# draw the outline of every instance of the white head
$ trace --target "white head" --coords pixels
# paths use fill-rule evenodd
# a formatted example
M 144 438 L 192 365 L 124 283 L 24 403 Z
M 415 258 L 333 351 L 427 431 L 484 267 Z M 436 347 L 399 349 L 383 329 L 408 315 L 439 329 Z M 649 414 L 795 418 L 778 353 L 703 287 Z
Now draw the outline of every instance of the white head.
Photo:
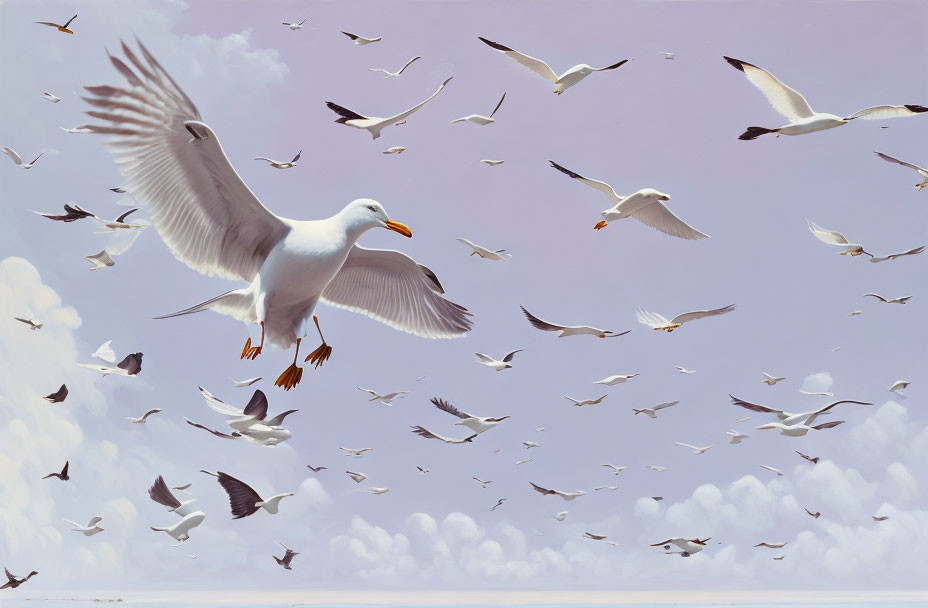
M 354 200 L 345 207 L 339 214 L 349 223 L 352 228 L 357 228 L 362 232 L 372 228 L 380 227 L 397 232 L 407 237 L 413 236 L 410 230 L 405 224 L 391 220 L 381 204 L 371 199 L 363 198 Z
M 670 195 L 663 193 L 652 188 L 646 188 L 639 191 L 638 194 L 650 199 L 655 199 L 659 201 L 665 202 L 671 199 Z

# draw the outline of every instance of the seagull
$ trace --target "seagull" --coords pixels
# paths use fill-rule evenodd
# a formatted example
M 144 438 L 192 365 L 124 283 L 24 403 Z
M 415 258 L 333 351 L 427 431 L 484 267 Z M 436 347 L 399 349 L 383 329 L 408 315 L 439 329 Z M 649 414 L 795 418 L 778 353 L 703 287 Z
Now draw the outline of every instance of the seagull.
M 872 263 L 878 263 L 890 260 L 894 260 L 905 256 L 921 254 L 925 251 L 925 246 L 921 246 L 902 252 L 890 254 L 883 256 L 872 256 L 869 261 Z
M 25 583 L 33 576 L 40 574 L 36 571 L 32 571 L 25 577 L 18 578 L 5 568 L 4 571 L 7 578 L 7 582 L 0 586 L 0 590 L 10 588 L 14 589 Z
M 675 53 L 671 52 L 660 52 L 658 53 L 664 55 L 664 59 L 667 60 L 671 60 L 675 59 Z
M 525 445 L 526 449 L 536 448 L 541 447 L 541 444 L 531 441 L 522 441 L 522 444 Z
M 608 386 L 612 386 L 624 383 L 633 378 L 637 377 L 640 374 L 629 374 L 627 375 L 613 375 L 594 382 L 592 384 L 599 384 Z
M 754 547 L 764 547 L 774 549 L 779 549 L 785 546 L 788 543 L 784 541 L 784 542 L 775 543 L 763 542 L 754 545 Z
M 729 444 L 739 444 L 745 439 L 749 438 L 749 435 L 743 434 L 738 432 L 734 430 L 730 430 L 725 432 L 729 437 Z
M 76 14 L 62 25 L 50 22 L 34 22 L 34 23 L 56 28 L 60 32 L 74 35 L 74 32 L 68 28 L 68 26 L 76 19 L 78 15 Z
M 69 393 L 69 391 L 66 384 L 62 384 L 57 391 L 43 397 L 47 401 L 50 403 L 59 403 L 65 401 Z
M 110 363 L 115 363 L 116 355 L 115 351 L 111 347 L 112 340 L 108 340 L 99 346 L 95 352 L 91 354 L 91 357 L 97 358 Z
M 307 19 L 304 19 L 297 23 L 289 22 L 282 22 L 282 24 L 288 27 L 292 31 L 300 30 L 303 29 L 303 25 Z
M 57 103 L 61 101 L 61 98 L 60 98 L 53 94 L 48 92 L 46 92 L 42 94 L 42 98 L 47 100 L 53 103 Z
M 400 154 L 408 148 L 401 146 L 393 146 L 384 151 L 383 150 L 383 154 Z
M 441 398 L 433 397 L 430 401 L 435 407 L 461 419 L 455 425 L 464 427 L 478 434 L 488 431 L 504 420 L 510 418 L 510 416 L 492 417 L 487 417 L 475 416 L 459 410 L 449 402 Z
M 283 427 L 285 418 L 299 410 L 287 410 L 272 418 L 267 418 L 268 410 L 268 401 L 264 391 L 256 390 L 245 407 L 241 409 L 230 405 L 219 399 L 202 387 L 198 387 L 208 407 L 218 413 L 226 416 L 226 424 L 234 431 L 230 436 L 214 431 L 188 420 L 188 424 L 208 431 L 217 436 L 236 439 L 242 438 L 252 443 L 265 446 L 274 446 L 293 437 L 291 431 Z
M 544 488 L 535 484 L 530 481 L 530 485 L 538 492 L 544 495 L 555 495 L 559 496 L 566 501 L 571 501 L 587 493 L 583 491 L 566 492 L 558 490 Z
M 398 78 L 405 70 L 411 64 L 422 57 L 416 56 L 407 61 L 406 63 L 402 68 L 395 72 L 391 72 L 388 70 L 381 68 L 368 68 L 369 71 L 377 72 L 381 72 L 385 74 L 384 78 Z
M 378 401 L 388 406 L 392 406 L 392 401 L 396 399 L 401 398 L 410 393 L 407 391 L 400 391 L 388 393 L 382 395 L 373 390 L 360 387 L 355 387 L 360 390 L 369 394 L 372 396 L 368 401 L 369 402 Z
M 374 448 L 364 448 L 356 449 L 343 447 L 339 447 L 339 450 L 345 451 L 347 455 L 360 458 L 363 457 L 363 454 L 368 451 L 370 451 Z
M 323 466 L 314 467 L 311 465 L 307 465 L 307 469 L 308 468 L 315 473 L 317 473 L 321 471 L 322 470 L 327 470 L 327 467 Z
M 519 306 L 531 325 L 537 329 L 542 331 L 559 332 L 558 338 L 577 335 L 593 335 L 599 338 L 608 338 L 621 336 L 629 333 L 630 330 L 618 333 L 589 326 L 566 326 L 554 324 L 543 320 L 528 312 L 523 306 Z
M 387 493 L 389 490 L 389 488 L 383 487 L 370 487 L 365 489 L 372 494 L 378 495 Z
M 517 466 L 523 464 L 524 464 L 529 462 L 533 460 L 530 458 L 526 459 L 524 459 L 516 461 L 515 463 Z
M 205 513 L 190 506 L 195 500 L 181 502 L 169 490 L 162 476 L 159 475 L 149 490 L 149 495 L 152 500 L 168 508 L 168 511 L 175 513 L 182 518 L 172 526 L 150 527 L 153 531 L 166 533 L 173 538 L 180 544 L 189 539 L 190 530 L 202 524 L 206 517 Z M 185 488 L 192 484 L 186 484 Z
M 807 514 L 814 518 L 814 519 L 818 519 L 821 515 L 821 513 L 820 512 L 816 512 L 814 513 L 810 511 L 806 508 L 804 508 Z
M 431 439 L 437 439 L 449 444 L 456 444 L 471 443 L 477 437 L 479 433 L 475 433 L 465 438 L 460 439 L 443 436 L 432 432 L 420 426 L 413 426 L 412 428 L 414 433 L 421 437 Z
M 599 541 L 600 540 L 606 539 L 608 537 L 605 535 L 601 535 L 588 532 L 585 532 L 584 535 L 585 537 L 590 539 Z
M 60 473 L 58 472 L 51 473 L 42 477 L 41 479 L 48 479 L 52 477 L 56 477 L 62 481 L 67 481 L 70 479 L 68 471 L 69 471 L 69 462 L 67 460 Z
M 83 127 L 74 127 L 70 128 L 60 127 L 60 129 L 67 133 L 71 134 L 88 133 L 93 132 L 89 128 Z
M 502 498 L 498 500 L 498 501 L 494 506 L 489 509 L 490 511 L 494 511 L 504 503 L 507 499 L 506 498 Z
M 695 370 L 689 370 L 683 367 L 679 366 L 675 366 L 675 368 L 679 373 L 686 374 L 692 374 L 696 373 Z
M 302 325 L 310 319 L 318 301 L 365 314 L 397 329 L 428 338 L 462 337 L 473 326 L 466 309 L 441 297 L 443 289 L 434 272 L 398 251 L 363 248 L 354 244 L 365 231 L 379 226 L 410 237 L 410 228 L 389 218 L 380 203 L 369 199 L 356 199 L 333 217 L 323 220 L 300 222 L 276 216 L 258 200 L 229 163 L 213 130 L 200 119 L 199 111 L 142 44 L 143 63 L 124 43 L 122 48 L 129 62 L 146 77 L 144 82 L 118 57 L 110 60 L 133 86 L 132 90 L 110 87 L 89 87 L 91 104 L 105 111 L 105 125 L 89 125 L 94 132 L 112 136 L 113 152 L 134 197 L 145 205 L 158 232 L 176 257 L 198 272 L 251 282 L 248 287 L 230 291 L 166 318 L 212 309 L 248 323 L 259 324 L 270 343 L 285 349 L 296 343 L 298 354 Z M 288 391 L 299 382 L 302 370 L 293 363 L 275 383 Z M 324 343 L 306 358 L 317 366 L 329 358 L 332 347 Z M 250 337 L 241 357 L 252 359 L 261 353 L 264 343 L 252 348 Z M 140 118 L 129 119 L 116 111 L 128 104 Z M 139 161 L 138 149 L 147 150 Z
M 880 152 L 875 152 L 879 157 L 886 161 L 904 166 L 912 169 L 916 171 L 922 179 L 922 181 L 914 186 L 917 191 L 920 191 L 928 185 L 928 169 L 896 159 Z
M 117 375 L 129 377 L 134 377 L 141 371 L 141 367 L 143 352 L 128 354 L 116 367 L 104 366 L 92 364 L 85 364 L 77 363 L 78 366 L 96 371 L 104 375 Z
M 846 403 L 862 405 L 874 405 L 869 402 L 863 402 L 852 400 L 840 400 L 818 409 L 797 413 L 793 413 L 761 405 L 748 402 L 730 395 L 729 395 L 732 400 L 732 404 L 756 412 L 775 414 L 779 421 L 782 426 L 792 426 L 801 423 L 808 425 L 812 423 L 817 416 L 827 412 L 837 405 Z M 780 428 L 778 427 L 768 427 L 771 428 Z
M 797 390 L 802 394 L 813 396 L 818 396 L 831 397 L 835 396 L 833 392 L 823 391 L 807 391 L 803 389 Z
M 650 327 L 655 330 L 662 330 L 669 333 L 687 322 L 707 317 L 716 316 L 732 312 L 735 308 L 734 304 L 723 307 L 704 311 L 694 311 L 680 314 L 669 320 L 661 315 L 638 308 L 636 315 L 639 322 Z
M 346 471 L 346 473 L 351 479 L 357 483 L 360 483 L 368 477 L 364 474 L 359 472 Z
M 887 516 L 872 516 L 873 521 L 878 522 L 884 521 L 889 519 L 889 517 Z
M 503 53 L 534 73 L 557 85 L 553 92 L 559 95 L 578 83 L 586 77 L 594 72 L 613 70 L 625 64 L 628 60 L 626 59 L 602 68 L 594 68 L 586 64 L 579 64 L 575 66 L 558 76 L 546 62 L 524 54 L 498 43 L 479 36 L 480 40 L 492 48 Z
M 488 165 L 492 167 L 493 166 L 499 165 L 504 163 L 506 161 L 502 160 L 482 159 L 480 162 Z
M 688 444 L 687 443 L 675 442 L 675 446 L 676 445 L 688 448 L 692 450 L 694 454 L 699 455 L 704 453 L 713 447 L 716 447 L 713 445 L 703 447 L 699 447 Z
M 471 478 L 480 484 L 481 484 L 482 488 L 486 488 L 488 484 L 492 483 L 492 480 L 485 480 L 487 481 L 482 480 L 477 477 L 473 477 Z
M 456 240 L 470 248 L 472 250 L 469 256 L 477 255 L 481 258 L 493 261 L 507 261 L 510 256 L 504 252 L 507 251 L 503 249 L 497 250 L 491 250 L 476 244 L 464 238 L 457 238 Z
M 628 467 L 624 466 L 619 466 L 612 464 L 605 463 L 600 466 L 609 468 L 613 470 L 613 475 L 618 475 L 622 473 Z
M 783 476 L 783 474 L 780 470 L 770 466 L 766 465 L 758 465 L 761 466 L 759 467 L 774 473 L 778 476 Z
M 483 353 L 475 353 L 481 364 L 492 368 L 499 372 L 512 367 L 511 362 L 515 354 L 522 351 L 524 349 L 517 349 L 512 351 L 511 351 L 498 360 Z
M 804 97 L 799 93 L 781 82 L 772 74 L 752 64 L 725 56 L 724 58 L 729 64 L 743 73 L 751 83 L 763 93 L 776 111 L 786 117 L 790 122 L 779 128 L 749 127 L 738 139 L 743 140 L 752 140 L 764 134 L 773 133 L 780 135 L 798 135 L 842 126 L 855 119 L 860 118 L 870 120 L 912 116 L 928 111 L 928 109 L 919 105 L 884 105 L 865 108 L 843 118 L 834 114 L 814 112 Z
M 773 557 L 773 560 L 778 561 L 784 560 L 785 556 L 776 556 L 778 557 Z
M 562 511 L 557 513 L 554 517 L 557 521 L 564 521 L 568 515 L 568 511 Z
M 872 254 L 864 250 L 863 246 L 859 244 L 851 243 L 844 234 L 823 228 L 811 221 L 807 220 L 809 228 L 813 235 L 818 239 L 827 244 L 834 245 L 844 248 L 838 255 L 849 255 L 853 257 L 861 255 L 866 255 L 872 258 Z
M 284 556 L 279 558 L 275 556 L 272 556 L 278 565 L 282 566 L 285 570 L 292 570 L 291 563 L 295 556 L 299 555 L 299 553 L 294 551 L 287 547 L 282 543 L 274 541 L 286 550 Z
M 342 33 L 348 37 L 353 40 L 355 45 L 361 46 L 381 41 L 382 37 L 371 38 L 367 38 L 354 34 L 347 32 L 342 31 Z
M 230 379 L 232 382 L 234 387 L 247 387 L 252 385 L 262 379 L 261 377 L 254 377 L 256 378 L 246 379 L 248 380 L 238 381 L 231 378 Z
M 786 379 L 785 377 L 775 377 L 763 371 L 764 378 L 760 381 L 770 386 L 774 386 L 779 382 Z
M 596 487 L 595 486 L 594 491 L 607 490 L 613 491 L 618 489 L 618 486 L 609 485 Z
M 886 298 L 880 295 L 873 293 L 867 293 L 862 297 L 873 297 L 884 303 L 893 304 L 906 304 L 908 300 L 914 296 L 902 296 L 894 298 Z
M 905 398 L 905 396 L 902 392 L 902 390 L 908 387 L 911 383 L 911 382 L 903 380 L 896 380 L 893 384 L 888 391 L 893 392 L 902 397 Z
M 594 399 L 577 400 L 571 397 L 565 395 L 565 398 L 572 402 L 574 406 L 581 407 L 587 405 L 593 405 L 601 403 L 609 394 L 604 394 L 599 397 Z
M 485 116 L 477 114 L 468 115 L 451 121 L 451 124 L 467 121 L 483 126 L 495 122 L 494 116 L 502 104 L 506 96 L 505 92 L 496 106 L 489 116 Z
M 648 226 L 669 235 L 688 240 L 707 238 L 709 236 L 688 225 L 669 210 L 663 203 L 670 200 L 671 196 L 651 188 L 641 189 L 630 195 L 624 196 L 617 194 L 613 188 L 605 182 L 588 178 L 549 160 L 551 166 L 561 172 L 605 194 L 614 206 L 601 212 L 602 219 L 593 228 L 599 231 L 611 222 L 631 217 Z
M 29 326 L 29 329 L 33 331 L 41 329 L 43 326 L 43 324 L 29 319 L 14 317 L 14 319 L 25 324 Z
M 416 467 L 419 472 L 420 475 L 429 473 L 431 469 L 421 467 L 417 465 Z
M 159 408 L 155 408 L 146 412 L 139 418 L 128 417 L 124 418 L 136 424 L 145 424 L 149 416 L 163 411 L 163 409 Z
M 820 459 L 819 457 L 811 457 L 805 454 L 798 451 L 795 451 L 799 456 L 808 461 L 814 464 L 818 463 Z
M 44 153 L 44 151 L 29 163 L 24 163 L 21 157 L 12 149 L 5 146 L 2 150 L 16 165 L 26 170 L 33 168 L 34 165 Z
M 101 532 L 105 529 L 99 525 L 103 518 L 98 516 L 95 517 L 91 518 L 87 525 L 83 526 L 77 523 L 67 519 L 63 520 L 70 525 L 73 526 L 72 531 L 81 533 L 85 536 L 92 536 Z
M 652 408 L 644 408 L 640 409 L 632 408 L 636 415 L 640 414 L 644 414 L 650 418 L 654 419 L 657 417 L 656 412 L 659 410 L 671 407 L 679 403 L 679 401 L 675 401 L 669 402 L 662 403 Z
M 738 423 L 750 420 L 752 418 L 748 416 L 744 416 L 746 417 L 740 417 L 735 420 L 735 423 Z
M 709 538 L 702 540 L 698 538 L 688 539 L 680 537 L 676 537 L 657 543 L 649 545 L 655 547 L 662 546 L 667 552 L 671 544 L 682 550 L 678 553 L 683 557 L 687 557 L 704 549 Z
M 271 167 L 278 169 L 288 169 L 296 167 L 301 156 L 302 150 L 295 155 L 291 161 L 280 161 L 264 157 L 257 157 L 253 160 L 260 160 L 268 162 Z
M 663 472 L 667 470 L 667 466 L 655 465 L 645 465 L 647 469 L 648 468 L 654 471 L 659 472 Z
M 379 138 L 383 129 L 413 114 L 439 94 L 452 78 L 448 77 L 431 96 L 415 106 L 398 114 L 384 118 L 373 116 L 365 116 L 329 101 L 325 102 L 329 109 L 340 115 L 340 118 L 335 120 L 336 123 L 343 124 L 350 127 L 366 130 L 371 134 L 373 139 Z
M 774 422 L 755 427 L 756 430 L 762 430 L 775 429 L 780 431 L 780 434 L 792 437 L 800 437 L 805 435 L 811 430 L 822 430 L 832 428 L 844 423 L 846 421 L 832 421 L 813 426 L 808 423 L 789 425 L 779 422 Z
M 276 494 L 266 499 L 264 499 L 247 484 L 223 472 L 213 473 L 201 469 L 201 472 L 214 476 L 229 496 L 230 506 L 233 519 L 239 519 L 252 515 L 263 507 L 269 514 L 276 514 L 279 509 L 279 503 L 284 498 L 295 495 L 291 493 Z
M 651 499 L 657 502 L 659 502 L 663 500 L 663 497 L 659 496 L 652 496 Z
M 84 257 L 94 265 L 90 270 L 96 270 L 108 267 L 114 266 L 115 262 L 107 252 L 106 249 L 97 254 Z

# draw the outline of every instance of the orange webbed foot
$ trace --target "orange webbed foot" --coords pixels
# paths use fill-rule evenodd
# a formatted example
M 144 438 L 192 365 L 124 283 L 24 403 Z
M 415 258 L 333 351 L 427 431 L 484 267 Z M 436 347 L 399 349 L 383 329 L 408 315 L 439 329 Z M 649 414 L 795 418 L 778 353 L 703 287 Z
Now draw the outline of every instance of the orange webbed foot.
M 314 364 L 314 369 L 320 367 L 322 363 L 329 359 L 332 353 L 333 348 L 326 343 L 324 341 L 318 348 L 308 355 L 304 361 Z
M 275 386 L 283 387 L 285 391 L 287 391 L 296 386 L 301 380 L 303 372 L 303 368 L 299 367 L 292 363 L 278 378 L 275 382 Z
M 254 360 L 262 351 L 263 346 L 252 346 L 252 342 L 249 336 L 246 342 L 241 355 L 239 359 L 245 359 Z

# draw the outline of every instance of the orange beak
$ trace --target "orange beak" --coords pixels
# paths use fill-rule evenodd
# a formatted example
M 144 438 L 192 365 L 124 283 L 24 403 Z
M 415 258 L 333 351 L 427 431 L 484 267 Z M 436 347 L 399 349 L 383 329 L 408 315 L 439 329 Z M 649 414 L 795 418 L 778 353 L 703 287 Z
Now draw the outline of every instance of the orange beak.
M 391 230 L 409 238 L 413 237 L 410 229 L 404 224 L 391 220 L 387 220 L 385 227 L 389 230 Z
M 605 220 L 601 220 L 594 225 L 594 229 L 596 230 L 600 230 L 608 225 L 609 224 Z

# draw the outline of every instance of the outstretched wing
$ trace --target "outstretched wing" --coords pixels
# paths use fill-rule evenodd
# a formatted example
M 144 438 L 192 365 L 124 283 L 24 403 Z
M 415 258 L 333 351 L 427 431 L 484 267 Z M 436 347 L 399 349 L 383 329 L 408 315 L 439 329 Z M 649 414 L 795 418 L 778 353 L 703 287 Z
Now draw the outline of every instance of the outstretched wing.
M 512 361 L 515 354 L 524 350 L 522 349 L 517 349 L 508 353 L 503 357 L 502 361 L 507 363 Z
M 911 104 L 903 105 L 883 105 L 866 108 L 858 111 L 846 118 L 846 120 L 852 120 L 857 118 L 861 118 L 865 120 L 887 119 L 892 118 L 914 116 L 918 114 L 928 112 L 928 108 L 919 105 Z
M 473 416 L 459 410 L 449 402 L 443 399 L 436 397 L 434 397 L 429 401 L 437 408 L 461 419 L 473 418 Z
M 779 414 L 784 412 L 782 410 L 776 409 L 742 400 L 731 395 L 729 395 L 733 404 L 752 411 L 764 413 L 772 413 Z
M 144 353 L 133 353 L 126 356 L 121 362 L 117 364 L 118 368 L 125 370 L 129 376 L 136 375 L 141 371 L 143 354 Z
M 229 439 L 236 439 L 240 437 L 239 433 L 228 434 L 217 431 L 209 428 L 205 426 L 194 422 L 184 417 L 184 419 L 187 423 L 192 426 L 206 431 L 218 437 Z
M 654 202 L 631 213 L 631 217 L 652 228 L 674 237 L 689 240 L 696 240 L 710 237 L 706 234 L 689 225 L 677 216 L 668 208 L 660 202 Z
M 700 311 L 694 311 L 681 314 L 674 317 L 671 321 L 673 323 L 684 323 L 698 319 L 730 313 L 735 309 L 735 305 L 733 304 L 727 306 L 715 309 Z
M 262 500 L 259 494 L 249 486 L 243 482 L 223 472 L 219 471 L 217 477 L 220 484 L 227 493 L 229 497 L 231 511 L 235 519 L 243 518 L 252 514 L 258 510 L 256 503 Z
M 904 166 L 912 169 L 922 173 L 928 172 L 928 169 L 923 168 L 918 166 L 895 158 L 887 155 L 880 152 L 875 152 L 879 157 L 886 161 Z
M 152 500 L 171 509 L 175 509 L 181 506 L 180 502 L 171 492 L 161 475 L 159 475 L 149 490 L 149 495 Z
M 524 307 L 520 306 L 523 313 L 532 326 L 543 331 L 559 331 L 565 329 L 566 326 L 558 325 L 545 321 L 535 316 L 525 309 Z
M 651 409 L 655 411 L 671 407 L 679 403 L 679 401 L 674 401 L 672 402 L 668 402 L 662 403 L 651 408 Z
M 625 197 L 618 195 L 610 185 L 602 181 L 587 178 L 560 165 L 550 160 L 548 161 L 552 167 L 565 174 L 603 193 L 615 204 L 621 203 Z
M 556 491 L 542 487 L 537 485 L 530 481 L 530 485 L 538 492 L 544 495 L 556 494 Z
M 898 253 L 891 254 L 883 257 L 871 257 L 870 262 L 876 263 L 896 259 L 900 257 L 911 255 L 916 255 L 921 253 L 925 251 L 925 246 L 920 246 L 909 250 Z
M 814 113 L 805 98 L 798 92 L 783 83 L 770 73 L 756 66 L 740 60 L 727 57 L 723 57 L 730 65 L 743 72 L 749 81 L 763 93 L 775 110 L 792 121 L 813 117 Z
M 401 113 L 395 115 L 388 118 L 384 119 L 385 122 L 392 123 L 402 120 L 414 113 L 438 95 L 450 81 L 453 77 L 450 77 L 444 81 L 434 93 L 426 99 L 415 106 Z
M 534 73 L 552 82 L 557 82 L 558 78 L 557 75 L 547 63 L 541 60 L 522 53 L 498 43 L 494 42 L 482 37 L 477 37 L 483 42 L 494 49 L 500 51 Z
M 257 420 L 263 420 L 266 418 L 268 407 L 268 401 L 266 395 L 259 389 L 254 392 L 254 393 L 249 402 L 243 410 L 243 414 L 247 416 L 252 416 Z
M 289 230 L 288 223 L 263 206 L 232 167 L 212 129 L 200 120 L 200 114 L 193 103 L 143 45 L 138 43 L 145 64 L 123 42 L 122 51 L 136 71 L 118 58 L 110 56 L 111 63 L 128 81 L 129 87 L 98 86 L 84 87 L 92 96 L 83 98 L 97 109 L 87 113 L 104 124 L 81 126 L 95 133 L 110 135 L 109 149 L 128 185 L 127 190 L 146 207 L 158 232 L 176 257 L 195 270 L 208 275 L 218 274 L 224 278 L 252 281 L 271 249 Z
M 369 249 L 356 245 L 351 250 L 341 269 L 325 288 L 321 300 L 327 304 L 366 315 L 399 330 L 427 338 L 452 338 L 464 336 L 473 326 L 467 309 L 442 297 L 443 289 L 432 271 L 404 254 L 394 250 Z
M 505 99 L 506 95 L 505 91 L 504 93 L 496 106 L 489 116 L 491 118 L 493 117 L 500 107 Z

